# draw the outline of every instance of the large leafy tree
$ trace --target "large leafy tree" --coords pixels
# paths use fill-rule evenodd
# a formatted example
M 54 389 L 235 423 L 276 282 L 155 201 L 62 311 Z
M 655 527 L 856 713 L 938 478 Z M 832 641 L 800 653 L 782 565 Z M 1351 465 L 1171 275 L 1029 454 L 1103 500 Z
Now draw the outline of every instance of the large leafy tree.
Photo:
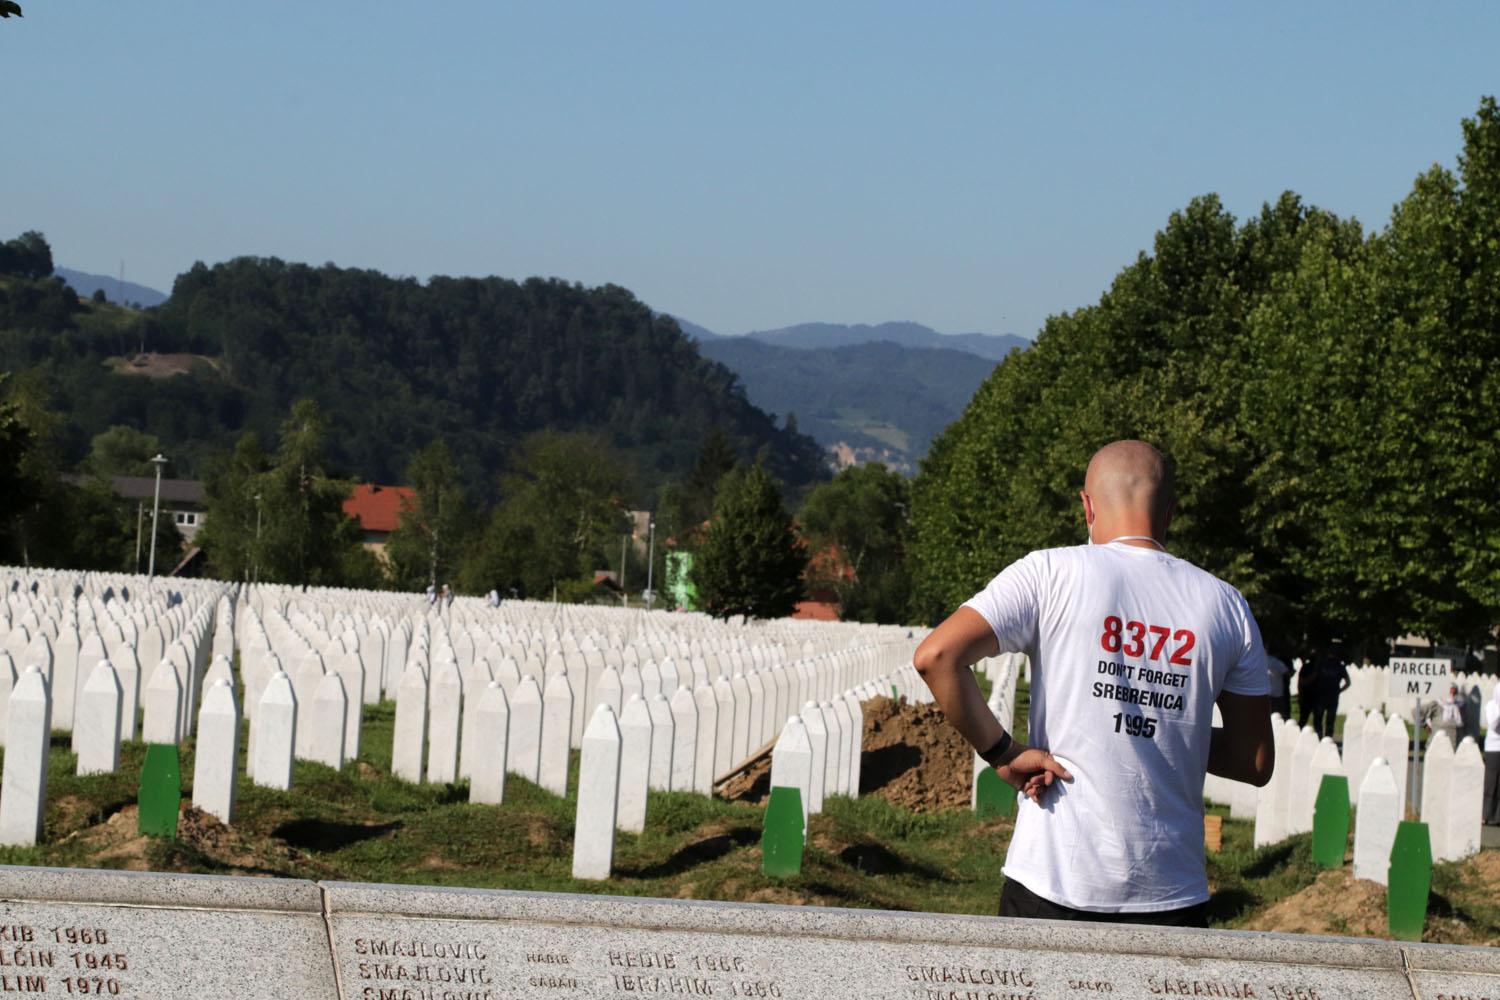
M 54 267 L 50 246 L 43 235 L 36 231 L 27 231 L 18 237 L 0 244 L 0 274 L 12 274 L 34 279 L 45 278 L 53 273 Z
M 297 402 L 283 425 L 276 455 L 264 456 L 254 438 L 243 438 L 232 457 L 218 466 L 207 483 L 208 514 L 202 541 L 219 573 L 230 578 L 258 577 L 261 581 L 320 586 L 374 586 L 381 580 L 377 562 L 361 545 L 357 523 L 343 512 L 342 505 L 352 486 L 348 481 L 330 475 L 324 464 L 324 425 L 317 405 L 308 399 Z
M 257 436 L 252 433 L 241 436 L 231 454 L 218 457 L 211 462 L 205 481 L 208 517 L 196 537 L 208 556 L 215 576 L 225 579 L 254 581 L 261 579 L 260 540 L 264 526 L 265 513 L 262 507 L 262 477 L 272 468 L 272 459 L 263 449 Z
M 157 437 L 129 426 L 115 425 L 95 436 L 91 442 L 88 463 L 89 470 L 98 475 L 146 476 L 154 473 L 150 459 L 162 451 L 162 445 Z
M 1386 639 L 1412 630 L 1454 642 L 1478 640 L 1500 619 L 1500 501 L 1493 486 L 1500 472 L 1500 242 L 1500 114 L 1489 98 L 1465 126 L 1458 175 L 1436 167 L 1421 176 L 1384 230 L 1368 238 L 1358 226 L 1285 195 L 1239 224 L 1209 195 L 1170 217 L 1149 252 L 1124 268 L 1096 304 L 1048 320 L 1032 349 L 1004 361 L 931 451 L 913 488 L 913 558 L 918 604 L 925 617 L 939 618 L 1027 549 L 1083 541 L 1076 496 L 1089 453 L 1112 438 L 1140 437 L 1158 444 L 1176 461 L 1181 501 L 1170 546 L 1244 590 L 1273 647 L 1342 638 L 1353 652 L 1381 653 Z
M 802 574 L 806 564 L 805 551 L 795 535 L 791 519 L 784 506 L 776 482 L 765 469 L 758 465 L 736 469 L 721 480 L 710 523 L 696 555 L 691 574 L 704 610 L 722 619 L 735 615 L 762 618 L 789 616 L 803 592 Z
M 909 481 L 877 462 L 842 470 L 831 482 L 817 486 L 809 493 L 798 514 L 800 525 L 814 552 L 808 583 L 832 587 L 839 597 L 842 617 L 851 620 L 897 623 L 904 620 L 909 610 L 909 581 L 904 558 L 904 537 L 909 498 Z
M 431 443 L 416 454 L 407 467 L 406 481 L 416 492 L 416 507 L 402 512 L 398 528 L 387 541 L 386 551 L 394 581 L 400 589 L 417 590 L 446 581 L 456 570 L 472 531 L 474 512 L 465 497 L 453 455 L 446 443 L 440 440 Z
M 591 572 L 596 566 L 607 565 L 607 549 L 617 542 L 626 525 L 622 499 L 627 477 L 625 466 L 609 443 L 599 436 L 576 432 L 541 432 L 526 439 L 511 460 L 513 471 L 500 478 L 501 501 L 492 513 L 481 540 L 462 567 L 459 580 L 463 589 L 479 593 L 493 588 L 535 598 L 570 597 L 585 593 L 592 583 Z

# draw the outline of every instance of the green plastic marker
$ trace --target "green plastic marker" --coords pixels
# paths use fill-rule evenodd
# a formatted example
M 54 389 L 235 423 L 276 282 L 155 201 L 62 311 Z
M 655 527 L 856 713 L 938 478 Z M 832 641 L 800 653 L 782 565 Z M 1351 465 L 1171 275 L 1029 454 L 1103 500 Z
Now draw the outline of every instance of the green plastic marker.
M 976 784 L 975 814 L 982 819 L 1013 816 L 1016 809 L 1016 790 L 1005 782 L 993 768 L 986 767 L 977 775 Z
M 1392 849 L 1388 874 L 1388 927 L 1392 938 L 1420 942 L 1425 922 L 1431 883 L 1432 856 L 1428 825 L 1422 822 L 1402 821 L 1398 827 Z
M 800 788 L 777 786 L 772 788 L 765 815 L 762 842 L 763 874 L 773 877 L 790 877 L 800 874 L 805 835 Z
M 181 794 L 181 783 L 178 747 L 174 744 L 149 744 L 146 749 L 142 770 L 138 802 L 138 829 L 142 835 L 176 838 Z
M 1350 809 L 1348 780 L 1345 775 L 1323 775 L 1315 804 L 1312 846 L 1312 853 L 1315 863 L 1324 868 L 1338 868 L 1343 867 L 1350 826 Z

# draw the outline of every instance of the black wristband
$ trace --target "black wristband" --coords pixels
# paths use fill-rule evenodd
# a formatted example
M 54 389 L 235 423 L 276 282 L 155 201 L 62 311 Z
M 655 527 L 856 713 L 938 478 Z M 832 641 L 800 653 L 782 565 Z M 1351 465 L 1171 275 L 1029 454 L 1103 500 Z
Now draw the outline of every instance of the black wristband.
M 1012 746 L 1013 740 L 1010 733 L 1005 732 L 999 740 L 986 751 L 979 754 L 981 758 L 992 767 L 997 767 L 1000 761 Z

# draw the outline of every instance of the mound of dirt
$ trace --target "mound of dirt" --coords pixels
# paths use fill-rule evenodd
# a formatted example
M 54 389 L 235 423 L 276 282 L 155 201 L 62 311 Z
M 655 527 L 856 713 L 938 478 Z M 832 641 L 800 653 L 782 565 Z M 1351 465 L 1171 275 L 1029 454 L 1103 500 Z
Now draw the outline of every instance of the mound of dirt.
M 892 803 L 919 813 L 949 809 L 967 809 L 970 804 L 973 750 L 935 705 L 916 705 L 880 696 L 864 704 L 863 758 L 861 764 L 861 795 L 879 795 Z
M 1348 868 L 1322 872 L 1312 885 L 1277 902 L 1258 914 L 1245 925 L 1245 929 L 1289 933 L 1370 937 L 1387 937 L 1386 889 L 1374 882 L 1353 879 Z
M 1245 924 L 1245 929 L 1290 933 L 1389 938 L 1385 888 L 1373 882 L 1354 879 L 1348 867 L 1321 873 L 1314 884 L 1266 908 Z M 1485 851 L 1463 863 L 1460 893 L 1451 898 L 1433 891 L 1423 935 L 1423 942 L 1491 946 L 1500 945 L 1500 935 L 1492 922 L 1477 918 L 1472 909 L 1474 902 L 1486 907 L 1500 892 L 1500 852 Z
M 318 871 L 309 858 L 278 839 L 248 836 L 239 829 L 223 825 L 216 817 L 192 806 L 185 806 L 180 815 L 176 844 L 189 852 L 187 856 L 177 853 L 161 869 L 162 859 L 151 857 L 148 851 L 153 839 L 138 833 L 138 807 L 132 803 L 115 812 L 102 822 L 79 830 L 68 837 L 79 840 L 90 866 L 131 870 L 201 870 L 194 862 L 205 864 L 219 873 L 246 875 L 283 875 Z
M 961 735 L 947 723 L 940 710 L 931 705 L 914 705 L 880 696 L 864 704 L 863 757 L 861 764 L 861 795 L 875 795 L 915 812 L 969 808 L 973 751 Z M 770 793 L 770 761 L 768 757 L 725 783 L 719 793 L 729 800 L 761 805 Z

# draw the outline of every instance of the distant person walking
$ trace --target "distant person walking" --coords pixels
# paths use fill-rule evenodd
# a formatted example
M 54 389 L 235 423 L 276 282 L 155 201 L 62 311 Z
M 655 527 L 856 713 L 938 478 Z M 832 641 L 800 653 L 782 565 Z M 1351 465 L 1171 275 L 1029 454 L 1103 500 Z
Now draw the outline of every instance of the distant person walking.
M 1318 662 L 1321 657 L 1321 652 L 1315 648 L 1308 656 L 1304 657 L 1296 676 L 1298 700 L 1298 725 L 1305 728 L 1310 722 L 1316 731 L 1320 712 L 1321 685 L 1317 681 Z
M 1202 789 L 1206 772 L 1262 786 L 1269 780 L 1274 760 L 1266 664 L 1258 626 L 1238 590 L 1165 550 L 1167 529 L 1176 504 L 1172 476 L 1163 455 L 1143 441 L 1118 441 L 1099 450 L 1089 463 L 1080 497 L 1091 544 L 1035 551 L 1004 569 L 920 644 L 913 661 L 948 719 L 1004 779 L 1024 794 L 1006 857 L 1000 915 L 1205 927 L 1209 892 L 1204 864 Z M 1013 738 L 988 710 L 970 666 L 1001 651 L 1027 653 L 1032 663 L 1029 747 Z M 1211 725 L 1216 703 L 1224 726 Z
M 1283 719 L 1291 719 L 1291 705 L 1289 683 L 1292 668 L 1280 657 L 1268 653 L 1266 657 L 1269 691 L 1272 710 L 1280 714 Z
M 1430 733 L 1445 732 L 1451 745 L 1456 748 L 1459 740 L 1459 733 L 1464 727 L 1464 701 L 1456 685 L 1450 685 L 1447 696 L 1426 706 L 1424 710 L 1424 720 Z
M 1314 680 L 1318 687 L 1316 729 L 1320 737 L 1334 737 L 1337 712 L 1341 693 L 1351 685 L 1351 679 L 1341 657 L 1330 651 L 1316 658 Z

